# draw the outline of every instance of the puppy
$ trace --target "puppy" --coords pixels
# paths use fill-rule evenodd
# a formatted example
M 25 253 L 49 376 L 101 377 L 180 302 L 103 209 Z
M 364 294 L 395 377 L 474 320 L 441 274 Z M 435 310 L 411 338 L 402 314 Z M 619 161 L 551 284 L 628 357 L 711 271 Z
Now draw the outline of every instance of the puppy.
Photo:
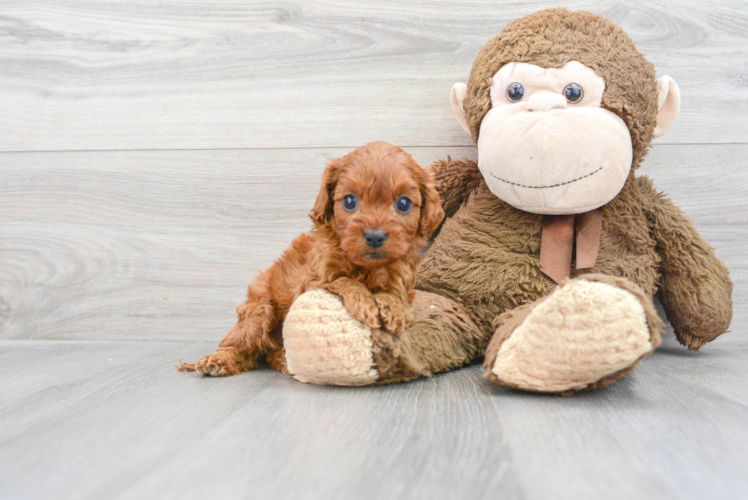
M 238 321 L 221 343 L 217 351 L 193 363 L 179 363 L 179 371 L 194 371 L 213 376 L 225 376 L 266 366 L 285 372 L 285 354 L 283 349 L 282 328 L 285 317 L 294 300 L 310 288 L 321 288 L 338 295 L 350 313 L 369 327 L 382 328 L 395 334 L 413 321 L 410 303 L 413 297 L 417 262 L 429 236 L 441 222 L 444 215 L 431 173 L 423 169 L 402 149 L 384 142 L 372 142 L 341 158 L 330 160 L 323 174 L 323 182 L 310 216 L 314 224 L 312 231 L 297 238 L 278 260 L 250 284 L 246 302 L 237 308 Z

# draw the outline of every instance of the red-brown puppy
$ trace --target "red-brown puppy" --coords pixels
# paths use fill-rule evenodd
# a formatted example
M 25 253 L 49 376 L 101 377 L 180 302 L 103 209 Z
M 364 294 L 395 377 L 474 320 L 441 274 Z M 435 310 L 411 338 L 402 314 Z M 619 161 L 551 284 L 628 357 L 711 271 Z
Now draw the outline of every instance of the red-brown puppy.
M 310 215 L 315 226 L 311 232 L 298 237 L 277 261 L 250 284 L 247 301 L 237 308 L 238 321 L 215 352 L 194 363 L 180 363 L 179 371 L 197 371 L 205 375 L 224 376 L 265 366 L 285 371 L 282 325 L 288 311 L 295 299 L 310 288 L 321 288 L 338 295 L 353 316 L 367 325 L 397 333 L 413 320 L 410 308 L 419 253 L 443 218 L 443 212 L 431 173 L 423 169 L 404 150 L 384 142 L 372 142 L 339 159 L 330 160 L 323 176 L 322 186 Z

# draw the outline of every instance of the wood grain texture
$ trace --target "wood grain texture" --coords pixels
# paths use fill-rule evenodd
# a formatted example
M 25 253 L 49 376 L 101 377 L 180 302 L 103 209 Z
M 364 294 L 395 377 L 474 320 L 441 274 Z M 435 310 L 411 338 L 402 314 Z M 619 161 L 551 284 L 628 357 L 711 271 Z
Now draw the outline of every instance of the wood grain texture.
M 235 321 L 234 307 L 244 301 L 246 287 L 257 271 L 270 265 L 297 235 L 312 228 L 307 215 L 317 194 L 327 158 L 341 156 L 349 150 L 297 150 L 4 154 L 0 160 L 0 338 L 116 339 L 121 338 L 178 339 L 221 339 Z M 426 164 L 444 153 L 444 149 L 418 148 L 416 158 Z M 450 152 L 460 154 L 470 150 L 456 148 Z
M 469 138 L 457 125 L 448 106 L 449 90 L 455 81 L 466 81 L 476 52 L 510 20 L 544 8 L 558 6 L 557 2 L 474 0 L 469 2 L 377 0 L 369 2 L 335 1 L 229 2 L 215 0 L 160 2 L 61 0 L 43 3 L 3 2 L 0 9 L 0 151 L 237 148 L 352 147 L 380 138 L 404 146 L 472 145 Z M 572 1 L 564 3 L 570 9 L 586 9 L 605 15 L 625 29 L 662 74 L 669 74 L 679 83 L 683 100 L 681 118 L 660 143 L 745 143 L 748 126 L 748 11 L 742 1 Z
M 271 264 L 298 234 L 312 227 L 307 215 L 316 196 L 326 159 L 348 153 L 343 149 L 296 150 L 108 152 L 0 154 L 0 339 L 83 339 L 220 340 L 235 321 L 234 308 L 245 299 L 246 287 L 257 272 Z M 745 198 L 747 145 L 719 146 L 656 146 L 645 164 L 656 185 L 679 203 L 730 268 L 736 285 L 734 296 L 736 305 L 748 302 L 748 203 Z M 417 160 L 426 165 L 438 157 L 474 156 L 474 148 L 409 148 Z M 742 307 L 736 307 L 736 324 L 743 325 L 748 316 Z M 704 165 L 718 165 L 719 176 L 709 169 Z
M 497 387 L 482 379 L 478 366 L 415 382 L 386 387 L 346 388 L 311 386 L 266 369 L 219 380 L 179 372 L 172 366 L 182 356 L 190 358 L 211 348 L 211 343 L 0 341 L 0 378 L 4 385 L 0 406 L 0 498 L 162 499 L 224 498 L 333 499 L 511 498 L 516 499 L 662 499 L 745 498 L 748 493 L 745 471 L 748 466 L 748 372 L 744 363 L 747 346 L 717 346 L 701 353 L 686 353 L 667 336 L 664 345 L 630 376 L 610 388 L 569 398 L 525 394 Z

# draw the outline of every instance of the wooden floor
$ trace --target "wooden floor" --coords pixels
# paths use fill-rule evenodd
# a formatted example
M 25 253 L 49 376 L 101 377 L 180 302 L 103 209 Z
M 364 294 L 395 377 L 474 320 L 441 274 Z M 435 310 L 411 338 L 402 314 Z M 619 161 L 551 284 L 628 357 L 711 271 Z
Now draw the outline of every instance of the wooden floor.
M 268 2 L 192 0 L 157 2 L 61 0 L 0 3 L 0 499 L 199 498 L 528 498 L 748 498 L 748 84 L 748 7 L 741 1 L 568 1 L 566 7 L 599 12 L 624 27 L 659 71 L 676 79 L 683 94 L 681 116 L 669 133 L 657 140 L 641 170 L 682 207 L 733 273 L 735 313 L 731 332 L 694 354 L 678 346 L 671 334 L 638 371 L 608 389 L 569 398 L 525 394 L 493 386 L 473 367 L 407 384 L 373 388 L 315 387 L 266 370 L 217 380 L 177 372 L 173 364 L 211 351 L 230 328 L 249 281 L 309 225 L 308 216 L 325 162 L 373 139 L 403 145 L 422 165 L 447 155 L 475 157 L 473 144 L 451 115 L 447 99 L 453 82 L 466 80 L 477 51 L 509 21 L 557 2 L 474 0 L 422 2 L 333 0 Z
M 208 342 L 106 341 L 0 341 L 0 372 L 4 396 L 0 404 L 0 498 L 135 498 L 543 498 L 744 498 L 748 488 L 748 444 L 745 342 L 723 341 L 697 355 L 684 350 L 669 336 L 662 347 L 634 374 L 609 389 L 568 398 L 527 394 L 503 389 L 482 379 L 478 366 L 403 385 L 369 388 L 341 388 L 306 385 L 268 369 L 221 380 L 176 372 L 172 364 L 182 357 L 193 359 L 215 347 Z

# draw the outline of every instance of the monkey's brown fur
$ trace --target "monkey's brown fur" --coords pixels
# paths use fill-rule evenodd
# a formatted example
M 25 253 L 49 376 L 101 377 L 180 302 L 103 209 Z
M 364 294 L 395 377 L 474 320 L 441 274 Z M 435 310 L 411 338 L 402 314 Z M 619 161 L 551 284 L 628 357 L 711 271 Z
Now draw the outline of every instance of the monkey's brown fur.
M 623 189 L 612 201 L 602 207 L 603 223 L 599 254 L 594 268 L 572 273 L 572 277 L 584 274 L 606 275 L 608 280 L 626 279 L 640 288 L 634 292 L 646 309 L 653 347 L 658 344 L 659 324 L 652 318 L 651 297 L 658 293 L 679 342 L 695 351 L 727 330 L 732 317 L 731 284 L 728 271 L 679 208 L 654 188 L 650 179 L 633 174 L 651 145 L 658 107 L 654 68 L 638 51 L 630 38 L 611 22 L 595 14 L 553 8 L 514 21 L 484 47 L 474 62 L 464 106 L 473 139 L 477 142 L 481 120 L 491 106 L 489 91 L 493 74 L 504 64 L 515 61 L 551 68 L 576 60 L 595 70 L 607 83 L 601 106 L 622 117 L 633 137 L 633 166 Z M 557 285 L 539 270 L 542 216 L 521 211 L 498 199 L 487 187 L 475 162 L 446 159 L 432 165 L 446 218 L 418 271 L 415 324 L 395 338 L 378 340 L 383 334 L 374 330 L 375 362 L 383 367 L 378 383 L 391 383 L 450 369 L 480 358 L 495 332 L 498 336 L 488 353 L 485 364 L 488 371 L 501 343 L 501 327 L 514 316 L 549 294 Z M 606 386 L 632 370 L 638 362 L 588 387 Z
M 415 267 L 427 238 L 444 216 L 431 174 L 415 163 L 411 156 L 399 148 L 383 142 L 374 142 L 361 147 L 343 158 L 331 160 L 323 175 L 322 186 L 310 216 L 315 224 L 314 230 L 297 238 L 276 263 L 250 283 L 247 301 L 237 308 L 238 321 L 215 352 L 193 363 L 180 363 L 179 371 L 197 371 L 205 375 L 224 376 L 265 366 L 284 371 L 286 366 L 282 337 L 283 322 L 294 300 L 310 288 L 321 288 L 338 295 L 352 315 L 371 328 L 383 328 L 387 335 L 397 332 L 412 322 L 411 300 L 414 294 Z M 364 232 L 374 228 L 383 230 L 387 237 L 383 245 L 372 250 L 364 240 Z M 405 196 L 414 204 L 408 213 L 397 213 L 393 207 L 400 196 Z M 358 207 L 350 212 L 342 207 L 342 200 L 351 193 L 358 197 Z
M 618 26 L 601 16 L 583 11 L 572 12 L 565 9 L 548 9 L 516 20 L 508 24 L 500 34 L 486 44 L 475 59 L 468 83 L 468 92 L 463 105 L 473 138 L 477 144 L 480 125 L 484 115 L 491 109 L 489 90 L 493 75 L 504 65 L 512 61 L 532 64 L 546 68 L 559 68 L 571 61 L 577 61 L 592 69 L 605 80 L 606 87 L 601 106 L 622 118 L 631 133 L 634 155 L 633 169 L 637 168 L 650 145 L 656 123 L 657 105 L 656 71 L 653 65 L 643 57 L 627 34 Z

